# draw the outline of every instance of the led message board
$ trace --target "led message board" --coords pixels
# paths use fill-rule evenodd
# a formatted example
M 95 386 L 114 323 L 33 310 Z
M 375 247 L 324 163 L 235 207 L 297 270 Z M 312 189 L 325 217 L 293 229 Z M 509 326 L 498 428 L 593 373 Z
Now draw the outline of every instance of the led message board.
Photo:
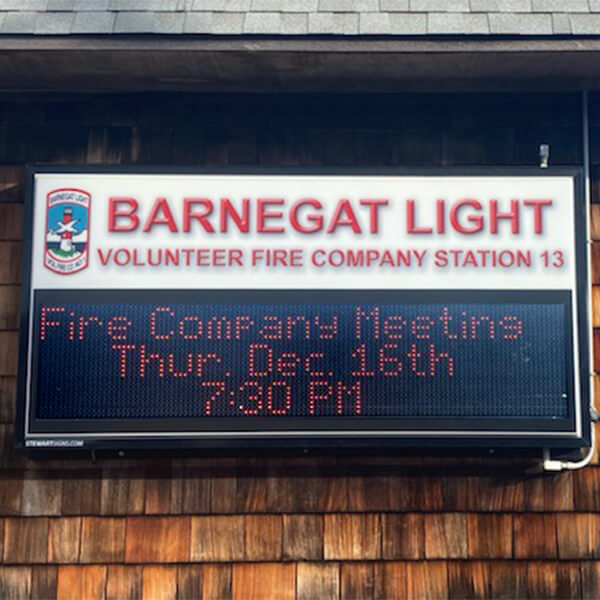
M 392 171 L 328 173 L 275 172 L 147 173 L 141 171 L 39 168 L 31 172 L 23 303 L 19 415 L 21 443 L 29 447 L 130 447 L 144 445 L 379 445 L 428 443 L 579 447 L 589 442 L 589 358 L 585 208 L 579 173 L 573 170 L 406 174 Z

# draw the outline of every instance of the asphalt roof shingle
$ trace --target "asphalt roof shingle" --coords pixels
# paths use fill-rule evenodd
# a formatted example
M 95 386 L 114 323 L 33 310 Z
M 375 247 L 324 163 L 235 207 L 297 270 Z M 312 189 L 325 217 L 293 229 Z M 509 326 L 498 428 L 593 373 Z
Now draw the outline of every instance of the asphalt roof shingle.
M 0 0 L 0 35 L 154 34 L 267 35 L 420 35 L 600 35 L 600 0 Z

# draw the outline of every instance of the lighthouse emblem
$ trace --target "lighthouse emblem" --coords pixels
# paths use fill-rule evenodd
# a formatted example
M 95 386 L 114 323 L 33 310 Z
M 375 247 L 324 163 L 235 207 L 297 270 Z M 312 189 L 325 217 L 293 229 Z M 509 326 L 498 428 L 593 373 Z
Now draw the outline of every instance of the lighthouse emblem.
M 46 267 L 56 273 L 64 275 L 73 274 L 87 267 L 88 263 L 89 247 L 89 223 L 91 198 L 90 194 L 82 190 L 74 189 L 59 189 L 49 193 L 47 197 L 46 239 L 44 262 Z

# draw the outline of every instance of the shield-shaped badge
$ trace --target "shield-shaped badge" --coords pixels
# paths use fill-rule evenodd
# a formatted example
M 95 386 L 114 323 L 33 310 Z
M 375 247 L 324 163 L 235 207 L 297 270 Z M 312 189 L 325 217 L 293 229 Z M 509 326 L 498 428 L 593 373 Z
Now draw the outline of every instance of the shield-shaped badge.
M 75 189 L 60 189 L 50 192 L 47 196 L 46 229 L 46 240 L 44 258 L 44 263 L 46 267 L 56 273 L 64 275 L 73 274 L 87 267 L 89 252 L 89 230 L 91 195 L 83 190 Z

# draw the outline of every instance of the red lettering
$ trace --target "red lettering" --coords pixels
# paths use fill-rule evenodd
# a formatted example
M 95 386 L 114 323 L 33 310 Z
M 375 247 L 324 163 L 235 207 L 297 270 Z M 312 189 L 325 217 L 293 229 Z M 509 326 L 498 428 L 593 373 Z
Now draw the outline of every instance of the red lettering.
M 543 218 L 542 209 L 551 206 L 554 202 L 550 199 L 527 199 L 522 202 L 526 206 L 530 206 L 533 208 L 534 216 L 534 232 L 539 235 L 543 233 Z
M 272 315 L 268 315 L 262 318 L 266 323 L 259 329 L 258 333 L 262 338 L 267 339 L 275 339 L 279 340 L 283 339 L 283 325 L 279 317 Z
M 187 359 L 185 365 L 185 370 L 181 371 L 180 370 L 176 370 L 174 362 L 174 357 L 173 353 L 169 353 L 168 358 L 168 366 L 169 372 L 173 377 L 178 378 L 186 378 L 193 373 L 194 363 L 194 356 L 191 352 L 187 354 Z
M 415 199 L 409 199 L 406 204 L 407 214 L 407 234 L 431 234 L 433 231 L 431 227 L 420 227 L 416 226 L 415 221 L 416 220 L 415 213 Z
M 396 315 L 392 315 L 385 319 L 383 326 L 383 331 L 384 335 L 390 339 L 401 339 L 403 336 L 403 330 L 406 322 L 402 316 Z
M 437 229 L 437 233 L 441 234 L 445 233 L 445 201 L 442 199 L 438 199 L 436 202 Z
M 302 323 L 304 326 L 304 338 L 308 340 L 310 337 L 310 323 L 304 315 L 300 315 L 296 317 L 288 316 L 286 320 L 286 327 L 287 339 L 291 340 L 294 329 L 298 323 Z
M 335 210 L 326 233 L 334 233 L 338 226 L 350 226 L 353 232 L 359 234 L 361 233 L 361 229 L 350 202 L 348 199 L 341 199 L 338 203 Z
M 204 406 L 204 414 L 208 416 L 211 415 L 212 409 L 212 405 L 214 402 L 226 389 L 225 382 L 221 381 L 203 381 L 200 386 L 207 388 L 213 388 L 214 392 L 213 393 L 208 400 L 205 401 Z
M 285 377 L 297 377 L 297 371 L 298 365 L 302 362 L 295 352 L 283 352 L 276 362 L 276 367 L 280 374 Z
M 419 352 L 415 343 L 413 343 L 410 350 L 407 354 L 407 356 L 410 360 L 411 368 L 412 373 L 420 377 L 423 377 L 427 375 L 427 371 L 419 368 L 419 360 L 422 356 L 422 353 Z
M 192 340 L 198 339 L 202 336 L 203 330 L 203 322 L 198 316 L 185 316 L 179 323 L 178 330 L 180 335 L 183 339 Z M 188 324 L 192 325 L 191 329 Z
M 458 216 L 460 211 L 465 207 L 471 207 L 478 211 L 482 210 L 482 204 L 476 200 L 465 199 L 454 204 L 450 212 L 450 221 L 454 229 L 458 232 L 464 234 L 473 234 L 482 231 L 484 226 L 484 218 L 480 215 L 468 215 L 466 220 L 474 225 L 471 227 L 467 227 L 460 223 Z
M 139 225 L 139 219 L 136 214 L 138 207 L 138 203 L 135 198 L 117 197 L 109 197 L 108 230 L 112 232 L 130 232 L 136 230 Z M 117 221 L 126 221 L 122 224 L 118 224 Z
M 107 253 L 105 256 L 102 249 L 97 249 L 100 261 L 102 265 L 102 266 L 106 266 L 111 257 L 113 251 L 112 249 L 108 249 Z
M 333 386 L 327 381 L 310 381 L 309 386 L 309 413 L 314 416 L 317 402 L 323 402 L 327 401 L 333 397 Z
M 336 396 L 337 414 L 341 415 L 343 411 L 343 401 L 345 396 L 347 396 L 354 399 L 354 414 L 361 414 L 362 409 L 361 398 L 361 383 L 360 380 L 349 386 L 344 385 L 343 382 L 338 381 L 336 385 Z
M 375 306 L 371 311 L 367 313 L 363 311 L 361 307 L 356 307 L 356 320 L 355 318 L 356 336 L 357 339 L 362 339 L 362 321 L 373 321 L 373 339 L 378 340 L 379 338 L 379 307 Z
M 518 317 L 510 315 L 511 316 L 505 316 L 499 321 L 499 325 L 504 329 L 503 339 L 519 339 L 522 334 L 522 321 L 518 319 Z
M 240 340 L 243 332 L 245 331 L 249 331 L 254 322 L 249 316 L 243 315 L 239 315 L 235 317 L 234 326 L 235 335 L 235 339 Z
M 112 349 L 119 352 L 119 367 L 118 369 L 120 378 L 125 378 L 127 370 L 127 352 L 131 350 L 135 350 L 137 346 L 130 344 L 125 345 L 119 344 L 112 346 Z
M 318 339 L 333 339 L 337 336 L 338 332 L 338 317 L 334 315 L 332 318 L 331 323 L 329 324 L 322 322 L 320 317 L 317 315 L 315 318 L 314 323 L 316 327 L 319 330 Z
M 126 340 L 127 336 L 128 329 L 132 326 L 132 322 L 128 318 L 124 316 L 118 316 L 111 318 L 108 322 L 107 329 L 109 337 L 114 340 Z
M 249 377 L 263 377 L 269 375 L 273 369 L 273 353 L 271 348 L 266 344 L 250 344 L 249 351 Z M 262 369 L 257 368 L 257 363 L 260 362 Z
M 361 344 L 357 349 L 351 353 L 352 358 L 358 358 L 359 364 L 359 369 L 352 371 L 352 376 L 369 377 L 374 376 L 374 371 L 367 369 L 367 353 L 365 344 Z
M 66 311 L 65 307 L 42 307 L 41 312 L 40 334 L 40 338 L 42 341 L 46 339 L 46 331 L 47 327 L 55 327 L 60 325 L 60 321 L 54 321 L 48 320 L 47 315 L 50 313 L 63 313 Z
M 262 387 L 256 382 L 246 382 L 238 388 L 240 392 L 245 392 L 247 388 L 254 389 L 254 393 L 247 394 L 247 400 L 255 404 L 249 407 L 244 404 L 240 404 L 238 407 L 244 415 L 258 415 L 262 408 L 262 394 L 263 396 Z
M 143 228 L 143 232 L 149 232 L 156 225 L 167 225 L 170 232 L 177 233 L 178 229 L 166 198 L 162 197 L 156 199 Z M 158 216 L 161 214 L 162 212 L 162 216 Z
M 389 201 L 386 199 L 360 199 L 360 205 L 369 207 L 369 231 L 374 234 L 378 233 L 379 227 L 379 211 L 380 207 L 388 205 Z
M 222 359 L 218 355 L 214 353 L 208 353 L 204 354 L 197 354 L 196 359 L 196 377 L 206 377 L 205 365 L 206 365 L 212 362 L 217 363 L 217 364 L 222 363 Z
M 315 370 L 314 363 L 317 359 L 321 360 L 325 357 L 323 352 L 311 352 L 305 360 L 305 369 L 308 374 L 312 377 L 324 377 L 325 373 L 320 370 Z
M 476 340 L 476 335 L 478 326 L 483 322 L 488 322 L 488 333 L 489 339 L 494 339 L 494 322 L 488 315 L 484 315 L 479 317 L 471 316 L 471 338 Z
M 430 328 L 434 325 L 434 321 L 428 316 L 418 316 L 411 322 L 411 331 L 414 336 L 418 339 L 430 339 Z
M 291 407 L 292 401 L 292 396 L 291 387 L 288 382 L 280 381 L 275 381 L 270 384 L 267 390 L 267 411 L 273 415 L 285 415 Z M 274 391 L 277 389 L 283 390 L 284 403 L 283 407 L 275 408 Z
M 151 335 L 154 339 L 165 340 L 171 339 L 174 334 L 174 330 L 171 329 L 162 333 L 158 333 L 157 328 L 157 315 L 161 313 L 170 315 L 172 317 L 176 316 L 170 308 L 165 306 L 166 307 L 158 307 L 151 312 L 150 319 L 150 331 Z
M 323 226 L 323 217 L 320 215 L 316 215 L 310 212 L 306 217 L 306 221 L 313 224 L 311 226 L 307 226 L 300 223 L 298 216 L 299 211 L 306 206 L 310 206 L 315 209 L 321 210 L 323 207 L 322 203 L 314 199 L 302 199 L 292 204 L 290 211 L 290 223 L 295 230 L 301 233 L 309 234 L 321 231 Z
M 397 350 L 398 348 L 397 344 L 386 344 L 381 348 L 379 349 L 378 356 L 378 367 L 380 372 L 385 376 L 397 376 L 402 372 L 403 366 L 401 361 L 396 356 L 388 356 L 387 350 Z
M 151 361 L 155 361 L 157 365 L 158 369 L 158 376 L 162 379 L 165 375 L 165 369 L 164 358 L 160 354 L 156 352 L 146 353 L 146 347 L 143 343 L 142 345 L 140 345 L 139 377 L 143 379 L 146 374 L 146 367 L 150 365 Z
M 79 318 L 78 337 L 80 341 L 84 340 L 84 336 L 85 328 L 90 326 L 93 323 L 99 327 L 103 327 L 103 322 L 97 317 L 92 315 L 87 318 L 81 317 Z
M 452 377 L 454 373 L 454 361 L 452 357 L 450 357 L 448 352 L 441 352 L 436 354 L 435 348 L 434 344 L 429 344 L 429 373 L 431 377 L 434 377 L 436 373 L 436 365 L 443 359 L 447 361 L 448 371 L 448 376 Z
M 190 232 L 191 228 L 191 221 L 194 220 L 198 222 L 206 233 L 214 233 L 214 228 L 207 218 L 213 213 L 213 204 L 211 200 L 206 198 L 184 198 L 183 213 L 183 232 Z M 193 211 L 195 206 L 200 206 L 203 210 L 197 212 Z
M 228 232 L 228 223 L 229 219 L 233 220 L 239 231 L 243 233 L 248 233 L 250 225 L 249 211 L 250 201 L 247 197 L 242 200 L 242 215 L 239 214 L 229 199 L 223 198 L 220 202 L 220 232 Z
M 281 219 L 284 214 L 280 211 L 268 211 L 268 208 L 272 206 L 279 206 L 284 204 L 284 200 L 280 198 L 259 198 L 257 201 L 257 232 L 262 233 L 280 233 L 284 232 L 284 228 L 281 226 L 267 226 L 266 221 L 270 219 Z
M 500 213 L 498 207 L 498 200 L 490 200 L 490 231 L 493 235 L 498 233 L 498 221 L 501 219 L 506 219 L 511 221 L 511 233 L 515 234 L 519 234 L 519 204 L 518 200 L 512 200 L 510 212 L 506 213 Z

